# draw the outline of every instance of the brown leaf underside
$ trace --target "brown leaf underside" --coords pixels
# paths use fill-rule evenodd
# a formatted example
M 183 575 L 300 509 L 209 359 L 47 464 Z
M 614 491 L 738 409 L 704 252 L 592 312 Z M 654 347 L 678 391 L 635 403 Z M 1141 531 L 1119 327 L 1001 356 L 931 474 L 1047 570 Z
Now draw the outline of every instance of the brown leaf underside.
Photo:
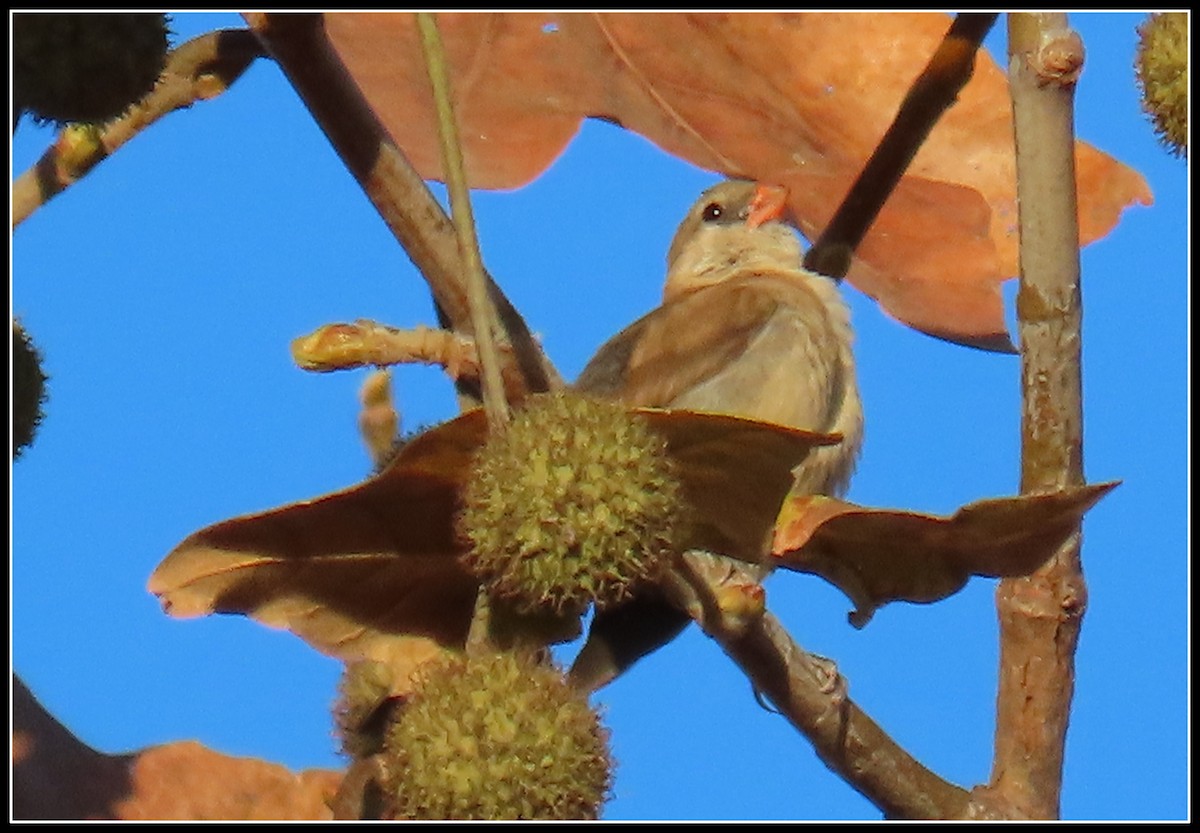
M 888 125 L 900 102 L 947 29 L 949 16 L 930 13 L 846 14 L 787 14 L 478 13 L 437 15 L 450 63 L 469 179 L 475 188 L 514 188 L 538 176 L 561 154 L 586 116 L 610 119 L 703 168 L 786 185 L 799 230 L 815 240 Z M 892 315 L 917 329 L 970 344 L 1007 343 L 999 284 L 1017 273 L 1015 171 L 1010 104 L 1005 76 L 988 55 L 980 52 L 974 77 L 936 127 L 861 246 L 847 280 L 874 298 Z M 411 15 L 394 13 L 336 13 L 326 15 L 328 36 L 382 122 L 424 177 L 442 178 L 429 86 Z M 1076 153 L 1082 243 L 1092 242 L 1111 230 L 1126 205 L 1151 203 L 1150 188 L 1138 173 L 1081 141 Z
M 173 616 L 188 617 L 217 613 L 241 613 L 270 626 L 289 629 L 321 651 L 345 660 L 368 658 L 390 664 L 404 682 L 408 670 L 444 646 L 463 646 L 478 592 L 476 580 L 459 564 L 454 525 L 459 493 L 475 452 L 486 437 L 487 421 L 477 409 L 422 434 L 406 445 L 387 470 L 355 487 L 312 500 L 218 523 L 189 536 L 158 565 L 147 585 Z M 838 436 L 809 433 L 739 418 L 689 412 L 634 409 L 667 439 L 668 454 L 677 462 L 686 497 L 696 512 L 688 544 L 752 560 L 761 559 L 793 467 L 815 446 L 838 442 Z
M 148 586 L 173 616 L 187 617 L 217 613 L 243 613 L 269 626 L 289 629 L 321 651 L 345 659 L 368 658 L 387 663 L 402 673 L 438 650 L 438 646 L 464 644 L 478 584 L 458 563 L 451 519 L 456 509 L 457 475 L 464 470 L 486 425 L 478 412 L 417 437 L 385 473 L 353 488 L 261 513 L 225 521 L 195 533 L 175 548 L 152 574 Z
M 795 571 L 817 575 L 839 587 L 857 605 L 849 620 L 858 628 L 866 624 L 877 608 L 893 600 L 926 603 L 940 600 L 960 590 L 971 576 L 1008 577 L 1028 575 L 1049 559 L 1077 528 L 1084 513 L 1118 484 L 1112 482 L 1065 489 L 1057 492 L 983 500 L 966 505 L 950 517 L 898 511 L 870 509 L 824 496 L 791 497 L 781 512 L 774 547 L 778 565 Z

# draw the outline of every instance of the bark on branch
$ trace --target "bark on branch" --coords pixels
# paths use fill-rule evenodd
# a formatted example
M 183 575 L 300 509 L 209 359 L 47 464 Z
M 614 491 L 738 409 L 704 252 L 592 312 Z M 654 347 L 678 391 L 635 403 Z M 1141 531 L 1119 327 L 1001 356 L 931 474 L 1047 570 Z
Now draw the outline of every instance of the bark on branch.
M 1012 13 L 1009 18 L 1009 71 L 1015 126 L 1020 238 L 1020 283 L 1017 304 L 1023 391 L 1021 491 L 1028 494 L 1082 484 L 1081 303 L 1073 122 L 1074 86 L 1083 62 L 1083 44 L 1062 13 Z M 1018 814 L 1034 818 L 1058 818 L 1065 739 L 1074 684 L 1075 651 L 1087 596 L 1080 561 L 1080 539 L 1077 532 L 1043 568 L 1026 578 L 1003 580 L 996 592 L 1001 642 L 995 754 L 990 789 Z
M 452 329 L 473 334 L 465 284 L 463 262 L 453 224 L 418 173 L 388 135 L 328 41 L 321 14 L 246 13 L 246 18 L 284 71 L 328 139 L 428 283 L 438 307 Z M 561 386 L 560 377 L 532 337 L 523 319 L 490 278 L 489 291 L 508 340 L 513 345 L 528 391 L 537 392 Z
M 215 98 L 231 86 L 255 60 L 265 54 L 257 38 L 247 30 L 218 30 L 195 38 L 171 51 L 164 70 L 154 89 L 124 115 L 104 125 L 68 125 L 34 166 L 16 179 L 12 187 L 13 229 L 42 205 L 72 185 L 141 131 L 171 112 L 190 107 L 198 101 Z
M 791 637 L 781 623 L 763 607 L 753 611 L 753 578 L 733 567 L 728 559 L 716 560 L 704 553 L 687 553 L 676 570 L 667 589 L 744 672 L 759 694 L 769 700 L 784 718 L 809 739 L 822 762 L 891 818 L 920 819 L 962 818 L 979 815 L 969 792 L 935 775 L 903 749 L 848 697 L 848 685 L 833 661 L 805 652 Z

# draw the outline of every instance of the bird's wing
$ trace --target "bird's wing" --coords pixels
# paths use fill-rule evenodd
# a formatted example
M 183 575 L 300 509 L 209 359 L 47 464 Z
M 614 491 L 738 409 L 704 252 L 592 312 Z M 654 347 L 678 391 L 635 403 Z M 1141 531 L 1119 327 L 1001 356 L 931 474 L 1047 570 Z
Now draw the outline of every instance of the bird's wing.
M 602 346 L 575 383 L 583 391 L 614 398 L 635 406 L 687 408 L 723 412 L 816 430 L 830 430 L 840 377 L 840 355 L 825 305 L 815 292 L 795 278 L 754 271 L 682 296 L 642 318 Z
M 757 291 L 750 285 L 740 282 L 719 284 L 689 294 L 651 312 L 615 336 L 598 351 L 579 376 L 575 388 L 586 392 L 615 397 L 630 405 L 649 407 L 671 407 L 679 397 L 712 377 L 740 357 L 782 303 L 769 292 Z

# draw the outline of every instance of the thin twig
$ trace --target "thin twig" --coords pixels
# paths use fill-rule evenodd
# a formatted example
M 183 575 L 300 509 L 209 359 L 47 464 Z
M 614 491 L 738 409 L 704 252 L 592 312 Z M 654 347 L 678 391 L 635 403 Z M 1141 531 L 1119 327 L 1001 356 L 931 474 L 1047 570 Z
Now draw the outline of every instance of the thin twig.
M 266 55 L 259 41 L 248 29 L 230 29 L 207 33 L 171 50 L 163 73 L 153 90 L 124 115 L 104 125 L 68 125 L 34 166 L 16 179 L 12 187 L 12 211 L 14 228 L 41 206 L 76 182 L 133 137 L 168 113 L 190 107 L 198 101 L 214 98 L 229 88 L 256 59 Z
M 1015 130 L 1020 238 L 1020 282 L 1017 304 L 1022 361 L 1022 493 L 1041 492 L 1082 484 L 1081 298 L 1073 119 L 1074 86 L 1083 62 L 1083 44 L 1062 13 L 1012 13 L 1009 18 L 1009 71 Z M 1065 738 L 1074 686 L 1074 657 L 1086 600 L 1086 587 L 1080 565 L 1080 538 L 1077 532 L 1041 569 L 1027 578 L 1002 580 L 996 593 L 1001 642 L 995 755 L 990 789 L 1026 817 L 1058 818 Z
M 461 278 L 463 266 L 453 225 L 422 178 L 386 132 L 325 35 L 322 14 L 245 13 L 247 19 L 289 79 L 334 148 L 430 286 L 434 299 L 454 329 L 472 334 L 466 291 Z M 539 392 L 563 386 L 561 378 L 530 333 L 521 316 L 491 280 L 488 288 L 507 338 L 515 351 L 528 391 Z
M 350 323 L 325 324 L 311 333 L 292 340 L 291 347 L 293 360 L 302 369 L 313 372 L 330 372 L 372 366 L 377 367 L 417 363 L 440 366 L 455 383 L 463 379 L 478 383 L 482 372 L 477 347 L 473 338 L 457 332 L 420 326 L 410 329 L 400 329 L 366 319 Z M 511 345 L 498 343 L 497 348 L 506 395 L 511 403 L 519 400 L 527 391 Z
M 391 389 L 391 370 L 376 370 L 367 376 L 360 388 L 359 431 L 365 446 L 377 470 L 382 470 L 386 464 L 395 454 L 400 433 L 400 416 L 395 407 Z
M 889 817 L 910 819 L 959 818 L 987 814 L 970 793 L 932 773 L 897 744 L 847 696 L 848 685 L 832 661 L 805 652 L 767 610 L 746 612 L 754 606 L 730 601 L 730 591 L 745 587 L 749 579 L 711 567 L 704 559 L 684 558 L 666 578 L 666 589 L 739 666 L 760 696 L 766 697 L 784 718 L 810 741 L 824 763 Z
M 973 74 L 976 51 L 999 15 L 991 13 L 961 13 L 956 17 L 939 47 L 907 93 L 892 123 L 830 222 L 806 254 L 804 267 L 836 279 L 844 278 L 849 268 L 852 255 L 938 119 L 956 100 L 959 92 Z
M 434 98 L 442 156 L 454 224 L 458 237 L 460 254 L 464 264 L 468 307 L 483 374 L 483 402 L 491 431 L 502 431 L 508 422 L 509 414 L 502 381 L 493 325 L 494 316 L 488 296 L 475 227 L 454 110 L 452 94 L 445 52 L 433 12 L 417 12 L 416 19 Z

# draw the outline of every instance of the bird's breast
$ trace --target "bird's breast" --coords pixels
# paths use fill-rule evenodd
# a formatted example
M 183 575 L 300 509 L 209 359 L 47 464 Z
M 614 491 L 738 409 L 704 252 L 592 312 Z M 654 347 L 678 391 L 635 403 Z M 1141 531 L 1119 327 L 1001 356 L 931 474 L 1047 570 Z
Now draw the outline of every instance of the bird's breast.
M 835 285 L 819 277 L 809 280 L 756 274 L 710 290 L 718 307 L 752 306 L 765 312 L 743 340 L 740 353 L 727 359 L 714 373 L 680 393 L 670 407 L 730 413 L 811 431 L 842 433 L 843 443 L 815 450 L 796 470 L 796 487 L 801 490 L 835 495 L 845 488 L 856 461 L 862 437 L 863 419 L 853 360 L 848 310 Z M 743 303 L 752 293 L 754 304 Z

